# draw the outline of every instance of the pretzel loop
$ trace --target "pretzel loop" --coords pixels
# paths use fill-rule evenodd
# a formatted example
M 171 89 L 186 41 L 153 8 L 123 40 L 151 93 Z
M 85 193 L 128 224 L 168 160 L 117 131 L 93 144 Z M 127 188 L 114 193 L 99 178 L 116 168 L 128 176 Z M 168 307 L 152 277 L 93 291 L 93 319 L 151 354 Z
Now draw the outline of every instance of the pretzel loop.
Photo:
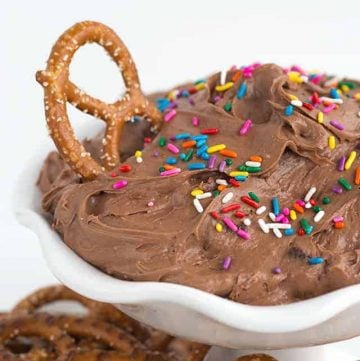
M 104 165 L 106 169 L 111 169 L 120 161 L 119 154 L 119 147 L 124 123 L 136 115 L 147 116 L 155 128 L 159 128 L 162 121 L 161 115 L 155 106 L 146 99 L 141 90 L 136 68 L 131 56 L 123 42 L 111 29 L 100 23 L 86 21 L 75 25 L 63 34 L 55 44 L 49 57 L 46 70 L 37 73 L 37 80 L 44 87 L 45 97 L 45 111 L 50 134 L 63 158 L 69 163 L 76 172 L 86 179 L 92 179 L 105 171 L 103 167 L 95 161 L 76 138 L 67 115 L 66 103 L 70 102 L 80 110 L 102 119 L 106 122 L 106 129 L 103 141 L 103 153 Z M 69 67 L 73 56 L 78 49 L 87 43 L 97 43 L 104 48 L 118 66 L 122 75 L 126 89 L 126 93 L 123 98 L 111 104 L 106 103 L 88 95 L 82 91 L 69 80 Z

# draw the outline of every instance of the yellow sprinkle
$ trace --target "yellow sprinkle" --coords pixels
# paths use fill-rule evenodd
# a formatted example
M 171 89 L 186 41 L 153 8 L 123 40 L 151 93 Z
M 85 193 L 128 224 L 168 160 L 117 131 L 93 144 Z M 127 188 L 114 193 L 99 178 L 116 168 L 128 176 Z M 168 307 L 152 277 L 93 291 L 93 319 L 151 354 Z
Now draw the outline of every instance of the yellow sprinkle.
M 302 83 L 303 81 L 302 77 L 301 79 L 301 74 L 299 72 L 293 71 L 291 71 L 287 73 L 289 80 L 294 82 L 297 83 Z
M 217 85 L 215 88 L 216 91 L 221 92 L 225 91 L 231 88 L 234 84 L 233 82 L 228 82 L 222 85 Z
M 136 158 L 138 158 L 142 157 L 142 151 L 138 150 L 134 152 L 136 153 L 134 154 Z
M 360 100 L 360 93 L 356 93 L 354 96 L 354 97 L 356 100 Z
M 329 136 L 328 141 L 329 148 L 332 150 L 335 149 L 336 145 L 336 141 L 335 136 Z
M 195 87 L 198 91 L 202 90 L 206 87 L 206 83 L 204 82 L 202 83 L 196 84 Z
M 192 196 L 195 197 L 198 195 L 200 195 L 204 193 L 201 189 L 194 189 L 191 193 Z
M 317 117 L 318 123 L 322 124 L 323 122 L 324 115 L 323 112 L 319 111 L 317 115 Z
M 290 210 L 290 219 L 292 220 L 296 220 L 297 219 L 297 215 L 295 211 L 296 210 Z
M 346 85 L 345 84 L 341 86 L 341 91 L 344 93 L 348 93 L 350 90 L 350 88 Z
M 292 94 L 287 94 L 290 100 L 298 100 L 298 97 Z
M 169 92 L 168 97 L 169 101 L 170 99 L 171 101 L 176 99 L 176 95 L 178 94 L 178 90 L 174 90 L 170 92 Z
M 347 160 L 346 159 L 345 168 L 347 170 L 349 170 L 351 167 L 356 158 L 357 154 L 356 151 L 352 151 L 349 156 Z
M 230 175 L 231 177 L 242 176 L 246 176 L 246 178 L 249 174 L 248 172 L 244 171 L 232 171 L 231 173 L 230 171 Z
M 222 225 L 220 223 L 216 223 L 215 227 L 217 232 L 221 233 L 223 229 Z
M 209 154 L 217 152 L 222 150 L 226 148 L 226 145 L 224 144 L 218 144 L 213 146 L 212 146 L 207 149 L 207 153 L 209 153 Z

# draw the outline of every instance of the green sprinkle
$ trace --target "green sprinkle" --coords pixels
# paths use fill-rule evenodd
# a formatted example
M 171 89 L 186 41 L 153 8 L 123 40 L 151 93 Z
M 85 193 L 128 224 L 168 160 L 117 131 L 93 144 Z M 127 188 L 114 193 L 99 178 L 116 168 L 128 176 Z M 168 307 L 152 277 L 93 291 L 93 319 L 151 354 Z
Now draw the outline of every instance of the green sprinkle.
M 261 167 L 257 167 L 245 166 L 245 171 L 246 171 L 250 173 L 257 173 L 262 171 L 262 168 Z
M 220 192 L 221 191 L 216 190 L 214 191 L 212 192 L 214 193 L 212 193 L 214 197 L 215 197 L 219 196 Z
M 184 159 L 184 161 L 189 162 L 187 161 L 191 160 L 192 157 L 194 152 L 194 149 L 190 149 L 187 153 Z
M 342 81 L 338 83 L 338 87 L 341 87 L 345 85 L 346 86 L 351 89 L 355 89 L 356 88 L 356 84 L 352 82 L 346 81 Z
M 250 198 L 259 203 L 260 202 L 260 198 L 253 192 L 249 192 L 248 194 Z
M 247 168 L 245 165 L 241 165 L 237 167 L 237 170 L 242 171 L 246 171 L 246 167 Z
M 159 170 L 160 174 L 161 173 L 165 171 L 165 168 L 164 167 L 160 167 Z
M 300 221 L 300 223 L 306 234 L 310 234 L 313 230 L 313 226 L 311 226 L 305 218 L 302 218 Z
M 322 203 L 326 205 L 331 203 L 331 201 L 330 197 L 326 196 L 324 198 L 323 196 Z
M 314 206 L 313 209 L 315 213 L 317 213 L 321 211 L 322 210 L 321 207 L 317 206 Z
M 224 107 L 224 110 L 228 112 L 230 112 L 232 109 L 232 104 L 230 103 L 226 103 Z
M 228 167 L 229 166 L 233 164 L 233 160 L 228 158 L 226 159 L 225 160 L 225 161 Z
M 158 143 L 160 147 L 164 147 L 166 144 L 166 138 L 164 137 L 160 137 L 159 141 Z
M 352 188 L 351 184 L 347 182 L 344 178 L 342 178 L 342 177 L 338 179 L 338 182 L 344 189 L 349 191 L 353 189 Z

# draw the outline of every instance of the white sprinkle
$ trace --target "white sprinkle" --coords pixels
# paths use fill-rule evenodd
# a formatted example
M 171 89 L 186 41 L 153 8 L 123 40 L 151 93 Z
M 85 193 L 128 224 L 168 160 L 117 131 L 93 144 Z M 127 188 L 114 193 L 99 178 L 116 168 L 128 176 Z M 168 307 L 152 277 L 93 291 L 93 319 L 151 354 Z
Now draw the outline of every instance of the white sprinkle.
M 305 196 L 304 199 L 305 202 L 309 202 L 315 193 L 317 189 L 315 188 L 317 187 L 311 187 Z
M 249 226 L 251 225 L 251 220 L 249 218 L 245 218 L 243 221 L 244 225 Z
M 143 162 L 143 158 L 141 157 L 137 157 L 136 160 L 136 162 L 140 164 L 141 163 Z
M 302 107 L 303 104 L 302 101 L 298 100 L 292 100 L 291 103 L 291 105 L 298 107 Z
M 228 182 L 224 179 L 217 179 L 216 182 L 216 184 L 223 185 L 227 186 L 228 184 Z
M 266 210 L 266 206 L 262 206 L 260 207 L 256 210 L 256 214 L 259 215 L 263 214 Z
M 203 199 L 209 198 L 213 195 L 212 194 L 211 192 L 207 192 L 205 193 L 196 195 L 196 199 L 200 199 L 198 200 Z
M 246 166 L 253 167 L 260 167 L 261 165 L 261 163 L 259 162 L 250 161 L 246 161 L 245 164 Z
M 223 85 L 225 84 L 226 80 L 227 72 L 226 70 L 222 70 L 220 74 L 220 84 Z
M 312 208 L 312 204 L 309 202 L 308 201 L 305 205 L 306 210 L 307 209 L 311 209 Z
M 337 86 L 337 85 L 340 80 L 340 78 L 336 77 L 332 77 L 332 78 L 328 80 L 324 83 L 324 87 L 333 87 Z
M 291 228 L 291 224 L 279 223 L 267 223 L 268 228 L 273 229 L 277 228 L 278 229 L 289 229 Z
M 280 228 L 273 228 L 273 231 L 274 235 L 278 238 L 282 238 L 282 234 L 280 230 L 278 229 Z
M 193 203 L 198 213 L 203 213 L 203 209 L 204 210 L 200 202 L 196 197 L 193 201 Z
M 235 195 L 231 192 L 228 193 L 223 197 L 222 202 L 224 204 L 228 203 L 233 197 Z
M 259 225 L 261 229 L 264 233 L 269 233 L 269 228 L 263 219 L 259 219 L 258 222 Z
M 274 213 L 271 212 L 270 211 L 268 215 L 270 219 L 274 222 L 276 221 L 276 217 Z
M 343 99 L 339 98 L 334 99 L 336 98 L 324 97 L 320 97 L 320 101 L 322 102 L 338 104 L 343 104 Z
M 304 83 L 307 83 L 308 81 L 308 77 L 304 75 L 301 75 L 300 77 Z
M 320 210 L 314 217 L 314 222 L 317 223 L 324 217 L 325 213 L 323 210 Z

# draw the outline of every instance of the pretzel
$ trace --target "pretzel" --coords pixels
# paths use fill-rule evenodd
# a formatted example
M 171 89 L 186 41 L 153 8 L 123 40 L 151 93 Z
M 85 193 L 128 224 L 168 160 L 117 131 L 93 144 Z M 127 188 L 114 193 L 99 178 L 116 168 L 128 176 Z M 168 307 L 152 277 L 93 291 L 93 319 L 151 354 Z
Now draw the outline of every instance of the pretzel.
M 67 115 L 66 103 L 70 102 L 81 111 L 88 113 L 105 121 L 106 125 L 105 135 L 103 139 L 103 160 L 105 168 L 109 170 L 119 163 L 119 147 L 121 140 L 121 136 L 125 122 L 135 115 L 147 116 L 156 130 L 162 124 L 162 116 L 155 106 L 146 99 L 141 90 L 136 67 L 128 50 L 122 41 L 111 29 L 100 23 L 90 21 L 86 21 L 76 24 L 65 32 L 54 45 L 48 60 L 46 70 L 37 72 L 36 79 L 44 88 L 45 113 L 50 134 L 61 155 L 67 163 L 71 165 L 75 172 L 84 178 L 89 180 L 105 172 L 104 168 L 92 158 L 75 136 Z M 127 90 L 123 98 L 111 104 L 106 103 L 90 96 L 83 92 L 69 80 L 69 68 L 73 55 L 83 44 L 96 42 L 104 48 L 120 69 Z
M 233 361 L 277 361 L 277 360 L 270 356 L 265 354 L 252 354 L 254 355 L 249 355 L 241 357 Z
M 14 317 L 5 317 L 0 320 L 0 360 L 13 361 L 19 360 L 18 356 L 5 347 L 5 343 L 19 336 L 35 336 L 43 338 L 52 345 L 53 345 L 59 357 L 66 357 L 74 345 L 73 339 L 68 336 L 60 329 L 52 324 L 53 318 L 52 316 L 43 314 L 38 314 L 33 316 L 25 315 Z M 27 360 L 32 361 L 36 361 L 41 360 L 41 356 L 38 352 L 28 354 Z

